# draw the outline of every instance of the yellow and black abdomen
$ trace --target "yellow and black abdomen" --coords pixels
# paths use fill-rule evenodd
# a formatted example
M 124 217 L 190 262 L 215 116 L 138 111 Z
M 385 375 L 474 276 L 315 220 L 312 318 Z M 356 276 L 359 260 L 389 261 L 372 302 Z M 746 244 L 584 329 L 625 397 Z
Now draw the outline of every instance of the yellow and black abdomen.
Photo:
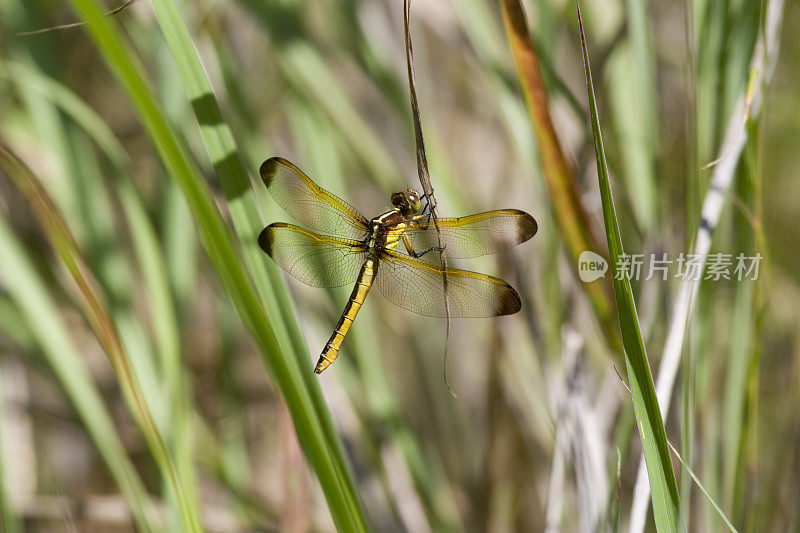
M 331 365 L 336 358 L 343 340 L 365 300 L 374 280 L 378 261 L 370 257 L 365 262 L 361 269 L 355 285 L 341 317 L 332 335 L 321 354 L 314 371 L 318 374 Z

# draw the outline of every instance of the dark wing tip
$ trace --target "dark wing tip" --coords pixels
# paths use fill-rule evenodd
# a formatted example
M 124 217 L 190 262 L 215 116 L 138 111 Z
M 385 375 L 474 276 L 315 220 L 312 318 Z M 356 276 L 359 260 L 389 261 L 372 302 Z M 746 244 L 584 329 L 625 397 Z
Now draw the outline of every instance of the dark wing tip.
M 506 283 L 504 288 L 506 289 L 503 297 L 498 299 L 497 305 L 495 309 L 495 316 L 502 316 L 515 314 L 521 310 L 522 304 L 520 296 L 515 289 Z
M 531 215 L 526 212 L 521 212 L 522 215 L 519 227 L 519 232 L 520 242 L 525 242 L 534 236 L 538 230 L 538 225 L 535 219 Z
M 272 256 L 272 231 L 274 224 L 271 224 L 263 229 L 258 238 L 258 243 L 264 252 L 271 256 Z
M 280 157 L 271 157 L 263 162 L 259 170 L 262 180 L 268 188 L 276 174 L 278 166 L 281 165 L 288 166 L 288 161 Z

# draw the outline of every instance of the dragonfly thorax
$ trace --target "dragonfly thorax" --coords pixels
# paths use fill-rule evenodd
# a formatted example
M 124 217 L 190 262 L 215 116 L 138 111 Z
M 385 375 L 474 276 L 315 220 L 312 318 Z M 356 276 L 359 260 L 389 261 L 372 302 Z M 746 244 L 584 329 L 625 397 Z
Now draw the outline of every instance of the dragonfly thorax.
M 372 219 L 371 222 L 372 229 L 367 246 L 369 251 L 377 257 L 382 249 L 395 249 L 402 234 L 407 229 L 407 217 L 401 213 L 400 208 L 396 208 Z

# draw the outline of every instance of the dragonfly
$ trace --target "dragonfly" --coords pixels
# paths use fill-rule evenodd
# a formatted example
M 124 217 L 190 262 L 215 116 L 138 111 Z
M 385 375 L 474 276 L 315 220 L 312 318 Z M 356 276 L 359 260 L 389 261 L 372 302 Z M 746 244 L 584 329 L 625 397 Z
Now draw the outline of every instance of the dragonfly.
M 398 306 L 421 315 L 432 317 L 494 317 L 517 313 L 522 308 L 519 294 L 506 282 L 490 275 L 434 264 L 423 259 L 431 252 L 443 250 L 447 258 L 471 258 L 506 250 L 531 238 L 539 229 L 535 220 L 529 213 L 514 209 L 497 210 L 455 218 L 438 218 L 432 222 L 430 202 L 423 208 L 421 196 L 411 188 L 391 194 L 391 209 L 371 219 L 366 218 L 348 203 L 318 185 L 292 163 L 282 158 L 272 157 L 259 167 L 262 180 L 273 198 L 287 213 L 306 227 L 280 222 L 269 224 L 259 235 L 258 244 L 281 268 L 303 283 L 314 287 L 335 287 L 353 284 L 352 292 L 333 333 L 323 349 L 314 370 L 318 375 L 331 365 L 337 357 L 343 341 L 373 285 L 387 299 Z

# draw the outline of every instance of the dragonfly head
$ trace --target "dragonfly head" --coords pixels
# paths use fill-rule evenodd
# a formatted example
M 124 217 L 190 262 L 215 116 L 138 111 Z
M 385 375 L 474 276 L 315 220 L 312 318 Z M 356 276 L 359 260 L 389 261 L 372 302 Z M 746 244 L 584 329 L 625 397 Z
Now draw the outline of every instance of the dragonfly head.
M 399 209 L 404 216 L 412 216 L 417 214 L 421 211 L 422 205 L 420 195 L 413 189 L 410 188 L 405 190 L 394 192 L 391 197 L 391 201 L 392 205 Z

